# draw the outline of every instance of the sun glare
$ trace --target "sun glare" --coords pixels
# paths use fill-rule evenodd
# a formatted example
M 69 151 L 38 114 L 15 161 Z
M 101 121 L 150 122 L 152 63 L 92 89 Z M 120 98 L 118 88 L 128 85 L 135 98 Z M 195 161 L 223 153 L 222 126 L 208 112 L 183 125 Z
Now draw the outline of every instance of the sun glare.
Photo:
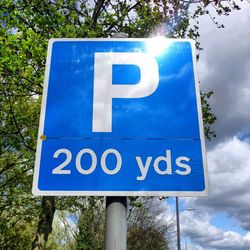
M 146 48 L 148 53 L 154 56 L 158 56 L 160 55 L 169 47 L 170 43 L 167 38 L 161 36 L 157 36 L 150 39 L 146 42 Z

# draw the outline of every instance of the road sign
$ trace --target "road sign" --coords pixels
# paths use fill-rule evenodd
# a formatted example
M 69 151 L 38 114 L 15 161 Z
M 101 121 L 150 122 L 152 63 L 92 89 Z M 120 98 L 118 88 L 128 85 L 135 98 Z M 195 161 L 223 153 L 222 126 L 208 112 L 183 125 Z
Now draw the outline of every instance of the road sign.
M 192 196 L 206 195 L 208 190 L 204 140 L 199 90 L 195 74 L 194 43 L 190 40 L 183 40 L 159 38 L 150 39 L 52 39 L 49 43 L 40 122 L 33 187 L 33 193 L 37 195 L 101 195 L 112 196 L 117 195 Z

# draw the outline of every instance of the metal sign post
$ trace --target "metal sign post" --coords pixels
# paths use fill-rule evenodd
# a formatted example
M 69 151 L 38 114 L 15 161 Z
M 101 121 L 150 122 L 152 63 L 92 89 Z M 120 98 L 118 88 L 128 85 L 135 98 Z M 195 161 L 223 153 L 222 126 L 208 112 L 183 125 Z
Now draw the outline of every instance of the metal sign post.
M 127 197 L 106 197 L 106 215 L 105 236 L 105 250 L 126 250 L 127 248 Z
M 106 208 L 105 235 L 105 250 L 126 250 L 127 248 L 127 197 L 125 196 L 122 197 L 116 196 L 111 197 L 107 196 L 106 199 Z M 127 34 L 123 33 L 115 33 L 112 38 L 127 38 L 128 36 Z
M 181 250 L 181 245 L 180 232 L 180 228 L 179 213 L 179 201 L 177 196 L 176 199 L 176 220 L 177 232 L 176 236 L 177 234 L 177 250 Z

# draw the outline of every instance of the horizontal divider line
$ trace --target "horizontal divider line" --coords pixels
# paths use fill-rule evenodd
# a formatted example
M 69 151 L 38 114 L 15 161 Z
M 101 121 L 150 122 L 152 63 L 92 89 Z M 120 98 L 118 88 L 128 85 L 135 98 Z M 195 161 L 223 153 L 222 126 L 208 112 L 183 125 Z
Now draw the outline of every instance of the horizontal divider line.
M 184 138 L 119 138 L 115 137 L 111 138 L 105 137 L 106 138 L 102 137 L 89 138 L 87 137 L 72 138 L 58 137 L 47 137 L 45 141 L 49 139 L 52 140 L 166 140 L 173 141 L 180 140 L 187 141 L 200 140 L 200 138 L 182 139 Z

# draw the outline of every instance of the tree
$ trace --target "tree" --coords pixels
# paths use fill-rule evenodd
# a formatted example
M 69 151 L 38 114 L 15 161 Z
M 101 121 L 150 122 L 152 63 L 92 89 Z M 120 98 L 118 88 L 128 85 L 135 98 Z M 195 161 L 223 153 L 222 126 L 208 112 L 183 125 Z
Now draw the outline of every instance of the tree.
M 78 221 L 78 229 L 79 231 L 77 235 L 77 250 L 98 249 L 103 249 L 104 239 L 104 218 L 105 212 L 103 203 L 103 199 L 101 199 L 94 197 L 87 197 L 86 200 L 85 204 L 83 204 L 83 206 L 80 211 L 80 217 Z
M 0 162 L 0 212 L 1 218 L 0 225 L 3 230 L 1 237 L 1 247 L 9 247 L 13 249 L 20 249 L 21 242 L 28 244 L 26 239 L 20 233 L 20 225 L 25 225 L 29 228 L 33 228 L 38 219 L 37 215 L 41 212 L 37 238 L 42 240 L 33 244 L 33 246 L 40 246 L 40 249 L 44 249 L 47 237 L 51 230 L 51 225 L 55 208 L 55 198 L 50 199 L 50 213 L 46 209 L 46 198 L 41 199 L 33 196 L 30 191 L 35 157 L 35 151 L 45 64 L 47 43 L 50 38 L 71 37 L 109 37 L 116 32 L 125 32 L 131 37 L 149 37 L 153 35 L 164 35 L 170 37 L 189 37 L 197 40 L 199 36 L 198 23 L 196 19 L 199 15 L 210 14 L 207 7 L 211 6 L 217 11 L 218 15 L 228 15 L 232 9 L 239 9 L 234 1 L 214 0 L 196 0 L 192 1 L 180 0 L 145 0 L 131 1 L 97 0 L 93 1 L 81 0 L 35 0 L 31 1 L 25 0 L 0 0 L 0 16 L 1 20 L 0 33 Z M 207 102 L 208 94 L 203 94 L 203 107 L 206 136 L 211 136 L 210 126 L 215 120 Z M 19 242 L 12 241 L 15 237 Z M 215 21 L 215 25 L 222 26 Z M 5 245 L 7 241 L 11 245 Z M 60 209 L 60 198 L 58 205 Z
M 103 249 L 104 241 L 104 227 L 105 207 L 102 199 L 98 199 L 97 197 L 88 197 L 80 198 L 78 200 L 80 206 L 74 208 L 70 213 L 67 211 L 57 211 L 57 214 L 53 224 L 53 230 L 46 248 L 50 250 L 56 249 L 60 250 L 64 249 Z M 174 230 L 174 224 L 172 219 L 169 219 L 164 216 L 166 212 L 166 205 L 165 201 L 150 197 L 144 198 L 136 198 L 132 197 L 129 199 L 128 228 L 128 249 L 168 249 L 171 244 L 171 237 Z
M 141 204 L 141 206 L 131 206 L 129 215 L 128 224 L 128 249 L 139 250 L 144 249 L 142 250 L 156 249 L 163 250 L 169 249 L 170 244 L 168 236 L 174 225 L 172 222 L 161 217 L 161 213 L 162 214 L 166 213 L 165 208 L 161 206 L 164 202 L 156 198 L 146 197 L 148 198 L 140 198 L 139 201 Z

